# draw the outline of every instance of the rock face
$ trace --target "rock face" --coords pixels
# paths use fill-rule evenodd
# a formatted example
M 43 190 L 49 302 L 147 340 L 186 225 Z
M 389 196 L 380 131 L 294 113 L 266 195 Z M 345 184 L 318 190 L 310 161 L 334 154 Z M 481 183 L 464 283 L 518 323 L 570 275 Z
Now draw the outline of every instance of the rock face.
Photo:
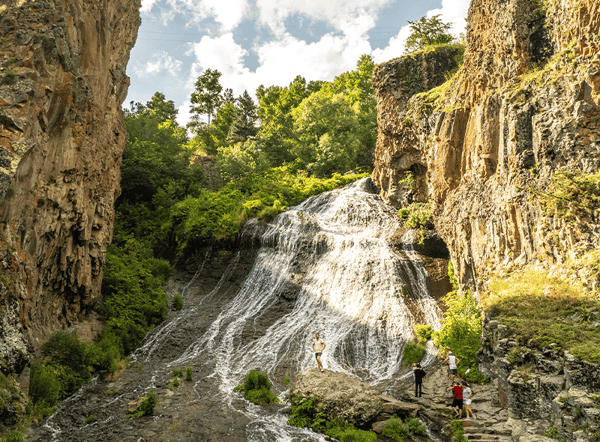
M 293 396 L 301 396 L 306 398 L 315 396 L 319 398 L 316 407 L 320 411 L 325 412 L 328 419 L 342 418 L 356 426 L 365 426 L 372 422 L 388 419 L 395 414 L 401 417 L 415 416 L 422 407 L 412 403 L 402 402 L 391 397 L 383 395 L 368 384 L 346 374 L 327 370 L 320 372 L 315 366 L 299 374 L 290 391 Z
M 135 41 L 140 21 L 140 0 L 7 0 L 0 7 L 0 25 L 4 34 L 0 61 L 0 322 L 0 354 L 7 371 L 20 372 L 26 364 L 28 351 L 40 345 L 51 331 L 72 324 L 99 300 L 105 249 L 111 238 L 115 199 L 119 195 L 120 163 L 127 136 L 124 125 L 121 105 L 126 96 L 129 80 L 125 73 L 130 51 Z
M 593 439 L 593 434 L 600 429 L 600 398 L 597 393 L 600 389 L 600 366 L 576 358 L 552 344 L 541 352 L 518 346 L 515 340 L 511 339 L 510 333 L 507 327 L 488 317 L 484 325 L 485 341 L 478 355 L 482 372 L 492 378 L 499 405 L 508 410 L 511 420 L 514 441 L 528 440 L 532 433 L 544 433 L 553 426 L 561 436 L 570 440 L 584 441 Z
M 550 189 L 558 171 L 564 169 L 591 174 L 597 172 L 600 165 L 600 6 L 596 0 L 551 0 L 540 2 L 525 0 L 473 0 L 470 7 L 464 65 L 452 80 L 432 90 L 408 97 L 438 83 L 430 79 L 429 68 L 423 75 L 424 81 L 419 83 L 406 78 L 404 65 L 413 63 L 414 55 L 380 65 L 372 78 L 378 98 L 380 136 L 373 178 L 387 200 L 398 207 L 414 201 L 429 201 L 433 206 L 437 231 L 448 246 L 462 287 L 481 288 L 489 271 L 502 266 L 539 263 L 547 268 L 572 260 L 574 271 L 591 290 L 596 288 L 599 275 L 587 266 L 599 245 L 600 223 L 598 206 L 582 217 L 570 221 L 543 207 L 541 196 Z M 409 190 L 399 185 L 408 170 L 414 174 L 415 182 Z M 406 87 L 408 80 L 419 87 Z

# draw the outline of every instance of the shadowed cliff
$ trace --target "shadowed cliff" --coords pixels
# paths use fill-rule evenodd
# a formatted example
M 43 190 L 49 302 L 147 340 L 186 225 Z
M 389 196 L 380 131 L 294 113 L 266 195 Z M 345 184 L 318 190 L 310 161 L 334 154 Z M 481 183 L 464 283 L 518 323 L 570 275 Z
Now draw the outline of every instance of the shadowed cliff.
M 7 0 L 0 2 L 0 27 L 3 35 L 0 50 L 0 256 L 0 355 L 6 370 L 19 373 L 26 364 L 30 350 L 42 344 L 52 330 L 70 325 L 86 314 L 99 299 L 105 250 L 111 239 L 115 200 L 119 194 L 121 156 L 127 140 L 121 105 L 126 96 L 129 80 L 125 73 L 130 51 L 134 44 L 140 22 L 140 0 Z

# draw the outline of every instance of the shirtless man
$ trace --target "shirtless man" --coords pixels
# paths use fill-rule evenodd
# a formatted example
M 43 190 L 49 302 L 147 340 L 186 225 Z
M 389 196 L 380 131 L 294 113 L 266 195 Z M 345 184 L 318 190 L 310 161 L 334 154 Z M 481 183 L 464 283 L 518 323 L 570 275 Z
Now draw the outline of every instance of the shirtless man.
M 316 338 L 312 345 L 312 348 L 315 353 L 316 358 L 320 372 L 324 371 L 322 363 L 320 358 L 326 346 L 326 343 L 320 339 L 319 335 L 317 332 L 316 337 Z

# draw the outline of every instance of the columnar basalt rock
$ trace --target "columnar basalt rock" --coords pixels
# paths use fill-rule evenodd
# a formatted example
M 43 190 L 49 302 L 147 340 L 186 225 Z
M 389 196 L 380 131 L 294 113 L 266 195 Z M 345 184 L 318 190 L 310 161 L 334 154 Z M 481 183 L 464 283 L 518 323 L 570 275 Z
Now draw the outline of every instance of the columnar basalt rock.
M 121 107 L 126 96 L 129 80 L 125 73 L 130 51 L 135 41 L 140 23 L 140 0 L 6 0 L 0 7 L 0 27 L 3 33 L 0 58 L 0 307 L 2 326 L 0 330 L 0 354 L 8 371 L 19 372 L 26 364 L 28 351 L 42 344 L 52 331 L 73 324 L 99 300 L 105 249 L 111 239 L 115 199 L 119 194 L 120 164 L 127 137 Z
M 397 180 L 413 163 L 426 172 L 418 199 L 429 200 L 434 209 L 436 228 L 447 244 L 461 285 L 477 289 L 484 287 L 488 271 L 507 266 L 537 263 L 547 268 L 579 259 L 598 247 L 600 212 L 574 224 L 544 211 L 538 195 L 548 190 L 557 171 L 566 169 L 596 174 L 600 165 L 600 5 L 594 0 L 547 0 L 536 2 L 521 0 L 502 2 L 491 0 L 472 0 L 469 12 L 464 65 L 456 76 L 440 89 L 432 110 L 422 104 L 429 99 L 421 94 L 412 97 L 396 115 L 387 111 L 398 101 L 395 95 L 405 95 L 402 86 L 395 92 L 377 88 L 378 77 L 373 78 L 378 96 L 380 132 L 394 126 L 399 128 L 409 115 L 419 130 L 396 131 L 396 137 L 381 137 L 378 147 L 374 180 L 382 189 L 384 198 L 398 206 L 407 204 L 405 193 L 390 185 L 391 177 Z M 574 270 L 580 279 L 585 272 L 585 283 L 591 289 L 598 287 L 597 272 Z M 378 67 L 378 72 L 393 71 L 389 76 L 403 76 L 397 59 Z

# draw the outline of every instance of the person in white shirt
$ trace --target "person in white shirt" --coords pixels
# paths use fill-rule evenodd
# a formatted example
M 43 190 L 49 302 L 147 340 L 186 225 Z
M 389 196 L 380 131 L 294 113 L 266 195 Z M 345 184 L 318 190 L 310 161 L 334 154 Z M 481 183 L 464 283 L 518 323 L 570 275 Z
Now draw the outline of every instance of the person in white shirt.
M 312 348 L 315 353 L 315 355 L 318 365 L 320 372 L 324 372 L 323 366 L 321 360 L 321 356 L 326 346 L 325 342 L 321 340 L 319 335 L 317 332 L 316 337 L 316 338 L 312 345 Z
M 448 351 L 448 356 L 446 356 L 445 360 L 448 364 L 448 376 L 451 381 L 454 382 L 454 375 L 457 375 L 457 365 L 460 361 L 460 359 L 453 355 L 451 351 Z
M 471 405 L 473 393 L 469 386 L 466 382 L 463 382 L 463 396 L 465 409 L 467 418 L 471 418 L 476 419 L 476 417 L 472 410 L 470 406 Z

